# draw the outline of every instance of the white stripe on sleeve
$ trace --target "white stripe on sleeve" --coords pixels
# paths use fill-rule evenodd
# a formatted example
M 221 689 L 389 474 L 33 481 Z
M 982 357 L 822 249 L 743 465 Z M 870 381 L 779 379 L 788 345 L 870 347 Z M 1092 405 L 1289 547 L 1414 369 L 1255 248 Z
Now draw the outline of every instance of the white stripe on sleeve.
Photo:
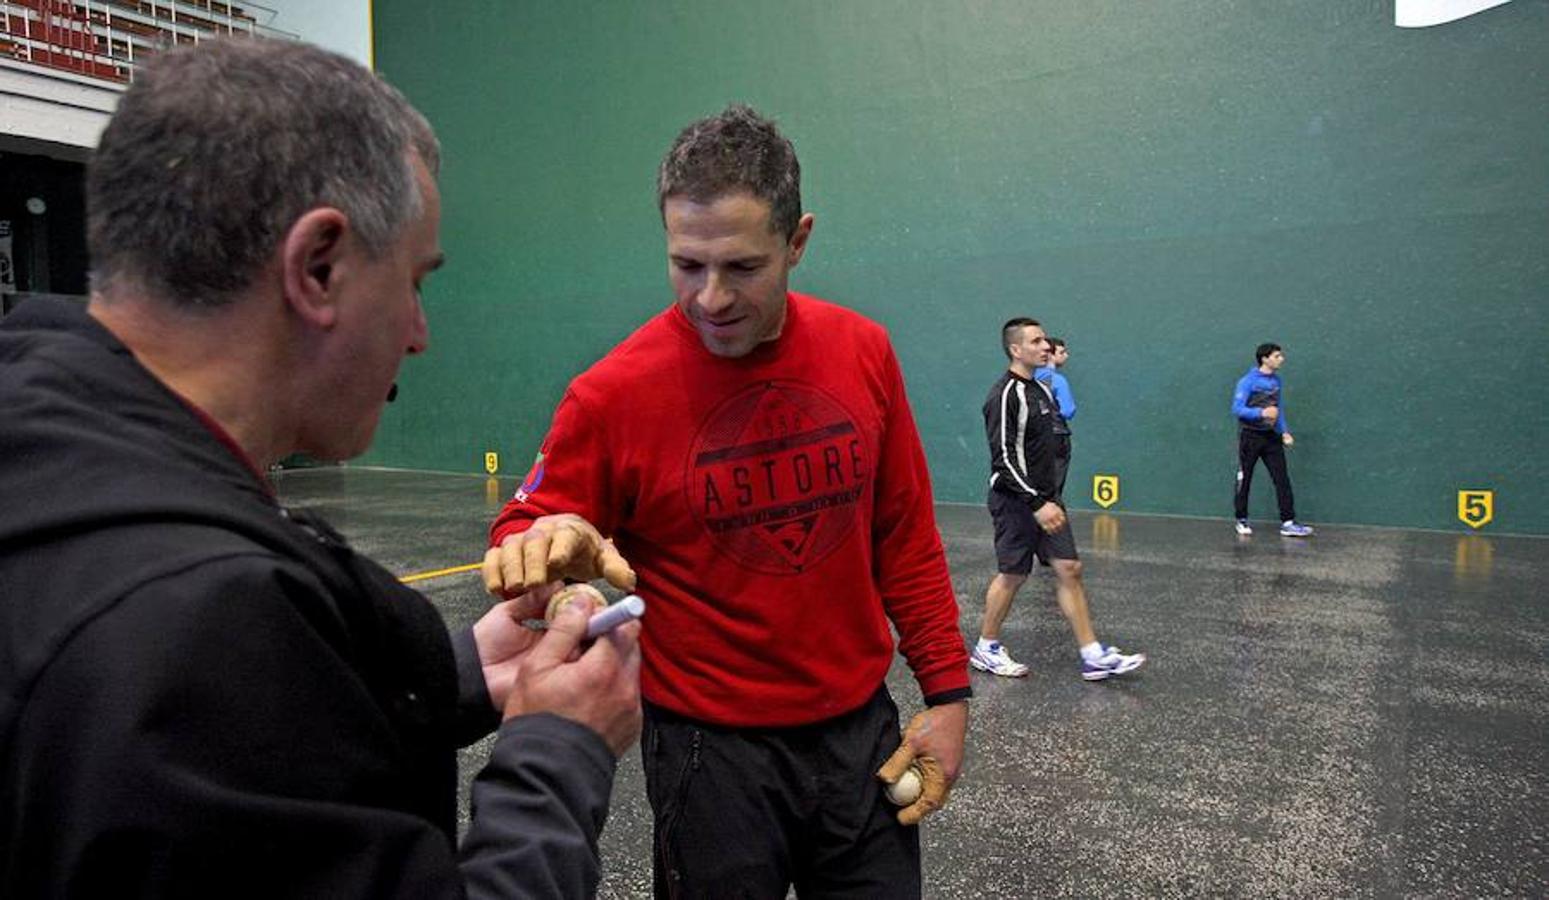
M 1007 462 L 1007 469 L 1022 489 L 1034 496 L 1040 496 L 1038 491 L 1028 483 L 1024 443 L 1027 423 L 1028 409 L 1025 386 L 1021 381 L 1010 379 L 1002 393 L 1001 430 L 1003 457 Z M 1017 419 L 1014 447 L 1007 426 L 1007 409 L 1013 387 L 1015 387 L 1020 404 Z M 1014 457 L 1016 464 L 1011 464 Z

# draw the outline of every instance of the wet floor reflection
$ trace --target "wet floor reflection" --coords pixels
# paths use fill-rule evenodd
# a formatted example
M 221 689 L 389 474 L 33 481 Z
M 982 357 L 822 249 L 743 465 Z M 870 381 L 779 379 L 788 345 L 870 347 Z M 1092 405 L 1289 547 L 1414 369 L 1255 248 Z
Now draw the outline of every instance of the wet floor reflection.
M 1109 552 L 1117 552 L 1120 548 L 1120 521 L 1117 516 L 1106 513 L 1098 513 L 1092 517 L 1091 544 L 1094 550 Z
M 1459 583 L 1475 584 L 1488 581 L 1492 572 L 1494 561 L 1494 546 L 1491 539 L 1477 534 L 1459 535 L 1455 542 L 1453 567 L 1455 580 Z

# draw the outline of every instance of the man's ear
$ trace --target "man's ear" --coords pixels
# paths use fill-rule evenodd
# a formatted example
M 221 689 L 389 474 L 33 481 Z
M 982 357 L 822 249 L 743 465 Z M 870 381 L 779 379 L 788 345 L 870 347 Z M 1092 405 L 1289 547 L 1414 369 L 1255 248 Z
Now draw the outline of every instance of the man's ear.
M 816 219 L 812 213 L 805 213 L 800 218 L 789 240 L 787 251 L 787 267 L 793 269 L 799 264 L 803 256 Z
M 281 245 L 281 274 L 286 300 L 292 310 L 306 322 L 320 328 L 331 328 L 337 316 L 337 299 L 336 268 L 344 252 L 349 220 L 342 211 L 329 207 L 319 207 L 308 211 L 295 221 L 285 235 Z

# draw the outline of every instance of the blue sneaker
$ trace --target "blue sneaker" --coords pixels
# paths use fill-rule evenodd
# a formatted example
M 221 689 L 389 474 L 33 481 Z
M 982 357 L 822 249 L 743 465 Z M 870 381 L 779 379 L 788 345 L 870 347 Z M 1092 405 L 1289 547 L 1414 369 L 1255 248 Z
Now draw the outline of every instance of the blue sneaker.
M 1099 681 L 1127 674 L 1141 667 L 1147 661 L 1144 654 L 1123 654 L 1114 646 L 1104 645 L 1104 655 L 1095 660 L 1082 660 L 1082 678 L 1088 681 Z
M 1306 537 L 1312 535 L 1315 530 L 1311 527 L 1298 523 L 1293 520 L 1288 520 L 1282 524 L 1279 532 L 1282 536 L 1297 537 Z

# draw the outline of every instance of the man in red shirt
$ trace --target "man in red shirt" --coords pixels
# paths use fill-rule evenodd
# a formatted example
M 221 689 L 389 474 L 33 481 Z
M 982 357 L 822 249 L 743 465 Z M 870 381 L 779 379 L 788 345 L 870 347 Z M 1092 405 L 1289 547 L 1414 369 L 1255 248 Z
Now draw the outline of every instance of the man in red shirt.
M 645 597 L 642 681 L 647 723 L 641 749 L 655 821 L 654 861 L 657 896 L 784 896 L 792 883 L 802 895 L 919 896 L 918 829 L 899 825 L 874 773 L 900 742 L 897 710 L 883 683 L 894 653 L 893 626 L 929 709 L 909 740 L 915 755 L 936 759 L 951 782 L 961 767 L 970 688 L 954 593 L 934 519 L 927 468 L 895 355 L 883 328 L 850 310 L 788 290 L 788 279 L 808 245 L 814 218 L 801 210 L 799 165 L 790 142 L 751 108 L 735 106 L 683 129 L 660 166 L 658 190 L 675 301 L 568 386 L 529 478 L 494 523 L 483 573 L 490 591 L 507 596 L 563 576 L 608 579 Z

